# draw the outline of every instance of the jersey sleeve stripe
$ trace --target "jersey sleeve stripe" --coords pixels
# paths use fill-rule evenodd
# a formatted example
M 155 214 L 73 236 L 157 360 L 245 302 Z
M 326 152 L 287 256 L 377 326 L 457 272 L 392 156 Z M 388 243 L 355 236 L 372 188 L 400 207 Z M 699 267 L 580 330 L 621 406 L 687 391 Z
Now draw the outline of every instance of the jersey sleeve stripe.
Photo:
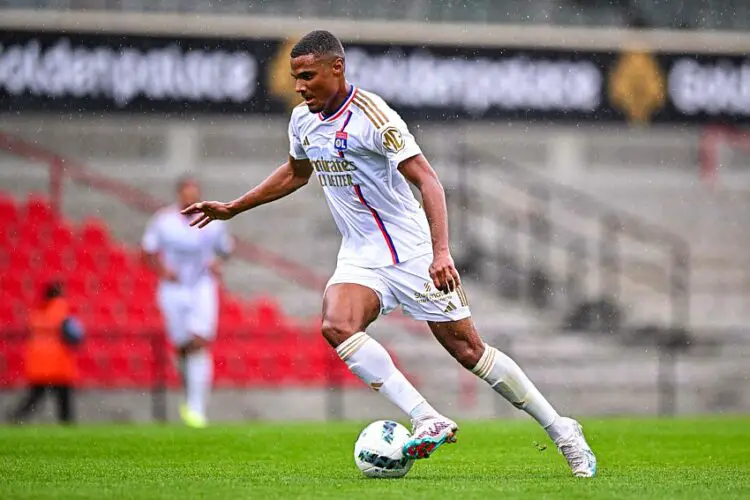
M 381 128 L 383 124 L 378 120 L 375 119 L 371 111 L 363 104 L 356 100 L 355 99 L 354 104 L 361 110 L 362 110 L 368 119 L 377 129 Z
M 379 119 L 375 117 L 373 110 L 368 105 L 356 98 L 355 97 L 354 104 L 362 110 L 366 116 L 373 124 L 379 130 L 385 123 Z
M 362 101 L 370 106 L 373 110 L 376 116 L 380 118 L 384 124 L 388 122 L 387 114 L 383 111 L 373 99 L 362 92 L 358 96 Z

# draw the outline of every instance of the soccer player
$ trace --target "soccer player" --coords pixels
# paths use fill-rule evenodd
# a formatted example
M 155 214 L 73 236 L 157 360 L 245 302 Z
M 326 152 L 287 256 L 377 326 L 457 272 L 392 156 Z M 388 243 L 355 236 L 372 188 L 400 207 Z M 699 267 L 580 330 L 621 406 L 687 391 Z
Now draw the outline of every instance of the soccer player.
M 149 222 L 142 240 L 142 247 L 147 261 L 160 277 L 157 298 L 169 338 L 177 350 L 178 366 L 186 390 L 186 402 L 180 408 L 180 416 L 188 426 L 199 428 L 207 426 L 206 409 L 208 394 L 212 385 L 213 361 L 210 352 L 210 344 L 216 333 L 218 306 L 218 282 L 221 272 L 221 264 L 231 254 L 233 242 L 224 224 L 218 224 L 209 231 L 199 233 L 190 227 L 190 219 L 179 212 L 200 199 L 200 186 L 194 177 L 184 176 L 177 181 L 177 204 L 166 207 L 155 214 Z
M 313 31 L 302 38 L 291 50 L 291 73 L 303 101 L 293 110 L 288 130 L 290 142 L 289 159 L 256 187 L 232 202 L 202 201 L 182 210 L 185 215 L 198 215 L 192 224 L 203 228 L 215 220 L 223 220 L 288 195 L 306 184 L 313 173 L 321 185 L 342 238 L 337 267 L 324 292 L 322 333 L 354 374 L 410 416 L 413 428 L 412 438 L 404 447 L 404 453 L 411 458 L 427 458 L 443 444 L 456 441 L 457 424 L 436 411 L 394 365 L 387 351 L 365 332 L 371 321 L 400 305 L 406 314 L 427 322 L 435 337 L 459 363 L 487 382 L 501 396 L 536 419 L 564 455 L 575 477 L 592 477 L 596 471 L 596 460 L 576 420 L 560 416 L 512 359 L 482 341 L 473 324 L 467 299 L 449 250 L 446 206 L 443 187 L 402 119 L 378 96 L 357 87 L 345 79 L 345 55 L 340 41 L 328 31 Z M 421 193 L 424 209 L 414 197 L 407 182 L 414 184 Z

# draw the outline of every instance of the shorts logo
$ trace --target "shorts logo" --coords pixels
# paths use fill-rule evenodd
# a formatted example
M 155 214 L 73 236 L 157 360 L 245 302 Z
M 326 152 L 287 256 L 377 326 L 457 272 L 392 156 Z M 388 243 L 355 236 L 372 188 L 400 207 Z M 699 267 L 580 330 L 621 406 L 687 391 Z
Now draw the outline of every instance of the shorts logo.
M 402 150 L 405 146 L 405 142 L 401 133 L 397 128 L 391 126 L 387 128 L 383 131 L 383 145 L 386 150 L 392 153 L 396 153 Z
M 454 302 L 449 301 L 447 306 L 444 310 L 445 313 L 451 312 L 455 310 L 456 310 L 456 306 L 452 303 Z
M 306 147 L 310 146 L 310 142 L 309 141 L 308 136 L 305 136 L 303 142 L 303 146 Z
M 439 290 L 435 290 L 430 282 L 424 282 L 424 292 L 415 291 L 414 298 L 418 303 L 422 303 L 438 301 L 444 300 L 449 296 L 444 292 Z
M 372 382 L 370 385 L 371 388 L 376 391 L 379 391 L 383 385 L 383 382 L 381 381 L 377 381 L 379 382 Z

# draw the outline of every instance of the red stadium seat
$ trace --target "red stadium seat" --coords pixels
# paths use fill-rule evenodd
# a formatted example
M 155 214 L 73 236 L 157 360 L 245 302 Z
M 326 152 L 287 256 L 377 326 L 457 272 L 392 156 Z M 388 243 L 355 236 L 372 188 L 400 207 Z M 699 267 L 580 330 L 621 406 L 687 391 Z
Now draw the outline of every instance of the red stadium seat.
M 80 240 L 83 246 L 92 249 L 99 249 L 107 247 L 109 243 L 109 235 L 106 227 L 102 222 L 97 219 L 88 219 L 84 224 L 80 231 Z
M 25 327 L 25 324 L 27 320 L 27 314 L 20 300 L 15 300 L 10 296 L 3 294 L 0 298 L 0 324 L 4 328 L 16 329 Z
M 75 260 L 71 251 L 63 248 L 59 249 L 53 246 L 54 247 L 47 248 L 41 255 L 42 270 L 44 275 L 66 275 L 74 270 L 75 266 Z
M 14 199 L 9 196 L 4 195 L 0 193 L 0 213 L 2 213 L 3 225 L 8 225 L 17 223 L 19 219 L 19 211 Z
M 26 223 L 47 224 L 49 223 L 56 217 L 50 206 L 46 197 L 33 193 L 28 196 L 26 203 L 25 218 Z
M 97 273 L 105 271 L 107 269 L 109 256 L 105 248 L 84 246 L 76 246 L 75 251 L 75 255 L 76 267 L 82 271 Z
M 253 315 L 260 324 L 265 325 L 279 325 L 283 320 L 283 316 L 277 302 L 272 299 L 267 297 L 252 300 L 250 307 L 254 314 Z
M 127 275 L 122 275 L 111 270 L 105 274 L 100 275 L 98 293 L 101 295 L 97 298 L 101 300 L 111 301 L 115 300 L 119 301 L 124 299 L 126 286 L 125 285 L 129 279 Z
M 13 297 L 28 304 L 35 300 L 36 296 L 33 283 L 25 272 L 26 271 L 16 272 L 12 267 L 8 273 L 3 274 L 0 280 L 0 286 L 4 295 Z
M 125 273 L 130 274 L 133 270 L 132 262 L 126 250 L 121 247 L 112 247 L 109 253 L 108 265 L 110 273 Z
M 88 273 L 77 269 L 76 272 L 69 276 L 65 283 L 67 294 L 76 301 L 86 300 L 90 300 L 94 298 L 94 291 L 96 288 L 93 283 L 92 276 Z
M 230 334 L 235 333 L 241 329 L 245 318 L 245 314 L 242 305 L 238 302 L 230 298 L 221 301 L 220 311 L 219 326 L 222 331 L 226 331 Z
M 126 324 L 127 316 L 121 303 L 103 298 L 97 298 L 99 299 L 94 308 L 94 312 L 99 327 L 110 329 L 118 329 Z
M 49 245 L 51 248 L 61 251 L 72 247 L 74 239 L 72 231 L 69 226 L 62 224 L 53 226 L 50 234 Z
M 27 273 L 32 266 L 32 256 L 29 248 L 25 247 L 15 247 L 9 255 L 8 264 L 8 272 L 15 273 Z

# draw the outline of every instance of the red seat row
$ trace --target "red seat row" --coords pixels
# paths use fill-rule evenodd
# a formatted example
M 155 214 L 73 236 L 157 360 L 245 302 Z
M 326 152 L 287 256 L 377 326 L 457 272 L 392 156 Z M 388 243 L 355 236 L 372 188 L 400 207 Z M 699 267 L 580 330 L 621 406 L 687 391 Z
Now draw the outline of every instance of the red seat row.
M 80 349 L 78 356 L 82 387 L 150 387 L 163 379 L 171 387 L 179 382 L 163 332 L 163 322 L 155 302 L 157 277 L 144 266 L 137 253 L 112 240 L 106 225 L 95 219 L 86 220 L 79 228 L 58 216 L 42 196 L 30 195 L 24 204 L 17 204 L 13 198 L 0 194 L 0 209 L 4 215 L 0 222 L 0 325 L 6 329 L 21 331 L 25 326 L 29 309 L 38 299 L 43 284 L 52 279 L 62 279 L 74 313 L 86 325 L 89 337 Z M 218 335 L 214 350 L 216 386 L 279 385 L 322 386 L 334 384 L 360 385 L 319 335 L 320 319 L 304 322 L 287 317 L 272 298 L 263 298 L 247 301 L 222 289 L 220 303 Z M 23 342 L 21 337 L 14 337 L 0 353 L 0 387 L 22 384 L 21 355 Z

